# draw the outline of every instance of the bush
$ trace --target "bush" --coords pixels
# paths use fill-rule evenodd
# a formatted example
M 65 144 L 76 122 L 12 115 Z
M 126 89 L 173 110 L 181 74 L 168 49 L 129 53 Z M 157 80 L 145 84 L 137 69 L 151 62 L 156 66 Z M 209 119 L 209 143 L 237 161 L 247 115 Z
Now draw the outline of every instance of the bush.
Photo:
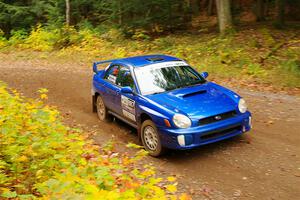
M 37 27 L 32 30 L 27 38 L 25 39 L 24 44 L 21 45 L 21 47 L 25 48 L 29 48 L 34 50 L 45 51 L 49 51 L 53 50 L 54 45 L 58 42 L 60 38 L 58 37 L 60 36 L 59 31 L 58 29 L 50 31 L 48 31 L 45 29 L 40 26 L 42 25 L 38 25 Z
M 6 46 L 7 45 L 7 41 L 5 37 L 4 38 L 4 33 L 0 28 L 0 48 L 2 48 Z
M 281 64 L 282 68 L 289 72 L 294 73 L 292 74 L 299 75 L 300 77 L 300 60 L 296 59 L 292 59 L 290 60 L 282 61 Z
M 0 133 L 0 198 L 32 199 L 38 197 L 45 199 L 158 199 L 177 198 L 173 194 L 176 192 L 175 179 L 170 176 L 166 182 L 161 178 L 156 178 L 154 168 L 148 165 L 139 170 L 137 163 L 145 154 L 144 150 L 138 151 L 135 156 L 131 157 L 125 154 L 114 153 L 112 143 L 109 143 L 101 149 L 97 146 L 89 139 L 87 134 L 81 132 L 63 125 L 58 111 L 44 104 L 43 100 L 47 98 L 46 89 L 39 89 L 40 96 L 39 99 L 27 99 L 20 95 L 17 91 L 9 89 L 2 83 L 0 83 Z M 169 184 L 161 187 L 165 183 Z M 182 196 L 183 199 L 188 197 Z
M 246 73 L 254 77 L 266 76 L 267 74 L 267 72 L 258 64 L 249 64 L 247 68 L 245 69 L 244 69 Z
M 23 43 L 26 38 L 27 38 L 28 34 L 24 29 L 22 29 L 15 31 L 16 30 L 12 30 L 11 33 L 11 37 L 9 39 L 9 44 L 12 46 L 18 46 L 18 45 Z

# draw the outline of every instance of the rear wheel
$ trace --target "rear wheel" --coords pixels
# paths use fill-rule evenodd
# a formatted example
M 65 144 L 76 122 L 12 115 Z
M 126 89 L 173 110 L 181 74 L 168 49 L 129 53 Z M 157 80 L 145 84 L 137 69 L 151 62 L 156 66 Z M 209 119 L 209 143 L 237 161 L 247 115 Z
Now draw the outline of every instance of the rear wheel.
M 99 95 L 98 94 L 96 101 L 96 105 L 98 118 L 102 121 L 110 121 L 112 118 L 113 117 L 109 115 L 108 112 L 108 111 L 101 96 Z
M 164 148 L 162 147 L 160 138 L 156 127 L 154 123 L 150 120 L 146 120 L 142 123 L 141 132 L 141 139 L 145 149 L 150 153 L 148 154 L 154 157 L 157 157 L 163 154 L 164 152 Z

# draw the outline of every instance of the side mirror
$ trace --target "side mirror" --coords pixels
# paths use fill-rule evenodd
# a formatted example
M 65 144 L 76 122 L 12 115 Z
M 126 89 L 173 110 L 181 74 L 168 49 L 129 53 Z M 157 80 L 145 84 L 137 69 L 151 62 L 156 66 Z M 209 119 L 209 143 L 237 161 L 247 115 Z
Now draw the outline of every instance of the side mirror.
M 132 88 L 128 86 L 124 87 L 121 88 L 121 93 L 131 93 L 132 95 L 133 91 Z
M 205 80 L 207 78 L 209 74 L 207 73 L 209 72 L 203 72 L 200 74 Z

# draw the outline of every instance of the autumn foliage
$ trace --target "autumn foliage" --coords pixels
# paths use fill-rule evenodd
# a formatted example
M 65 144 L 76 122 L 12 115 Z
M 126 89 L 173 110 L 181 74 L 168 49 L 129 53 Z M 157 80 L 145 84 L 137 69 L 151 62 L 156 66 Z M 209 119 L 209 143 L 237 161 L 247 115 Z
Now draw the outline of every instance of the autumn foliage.
M 176 196 L 176 179 L 173 177 L 169 177 L 165 180 L 156 176 L 155 169 L 151 166 L 140 166 L 139 161 L 147 153 L 143 150 L 138 150 L 135 156 L 129 156 L 125 154 L 115 153 L 112 149 L 112 143 L 109 143 L 101 148 L 93 144 L 93 140 L 87 139 L 89 135 L 78 130 L 66 126 L 61 122 L 61 118 L 58 111 L 44 104 L 43 100 L 47 98 L 46 89 L 39 89 L 39 99 L 28 99 L 20 95 L 17 91 L 10 89 L 4 84 L 0 82 L 0 179 L 0 198 L 33 199 L 37 198 L 48 199 L 179 199 L 187 199 L 187 195 Z

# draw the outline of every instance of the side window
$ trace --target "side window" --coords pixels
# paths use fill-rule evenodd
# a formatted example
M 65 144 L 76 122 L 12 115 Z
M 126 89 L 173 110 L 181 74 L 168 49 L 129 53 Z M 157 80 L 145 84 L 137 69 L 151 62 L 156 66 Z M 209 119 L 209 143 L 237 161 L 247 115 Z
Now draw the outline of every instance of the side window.
M 123 67 L 121 66 L 118 74 L 116 82 L 118 86 L 123 87 L 128 86 L 132 88 L 133 90 L 134 88 L 134 82 L 129 69 L 125 67 Z
M 119 69 L 120 67 L 116 65 L 112 66 L 111 66 L 106 73 L 104 79 L 105 79 L 114 84 L 118 83 L 117 82 L 117 78 L 119 71 Z

